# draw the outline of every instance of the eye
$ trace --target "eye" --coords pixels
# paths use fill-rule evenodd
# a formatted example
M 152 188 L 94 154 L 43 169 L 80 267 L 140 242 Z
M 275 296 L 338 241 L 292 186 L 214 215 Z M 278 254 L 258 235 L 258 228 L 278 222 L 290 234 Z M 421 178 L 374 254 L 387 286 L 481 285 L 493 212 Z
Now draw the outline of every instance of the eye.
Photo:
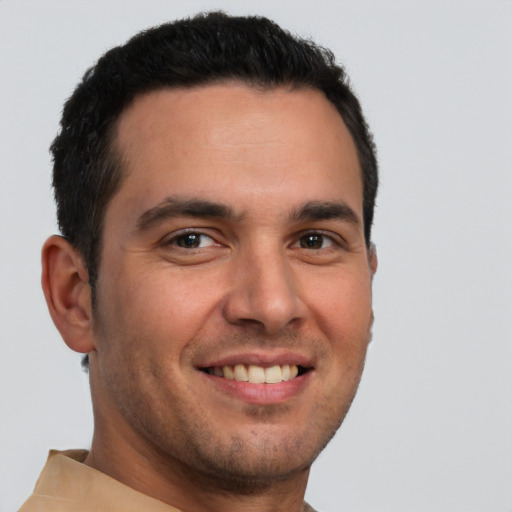
M 186 249 L 194 249 L 208 247 L 215 245 L 216 243 L 212 238 L 204 234 L 195 232 L 191 232 L 177 235 L 169 241 L 168 244 L 177 246 Z
M 300 238 L 298 242 L 300 247 L 306 249 L 314 250 L 323 249 L 333 246 L 334 242 L 333 242 L 332 238 L 329 237 L 320 233 L 308 233 Z

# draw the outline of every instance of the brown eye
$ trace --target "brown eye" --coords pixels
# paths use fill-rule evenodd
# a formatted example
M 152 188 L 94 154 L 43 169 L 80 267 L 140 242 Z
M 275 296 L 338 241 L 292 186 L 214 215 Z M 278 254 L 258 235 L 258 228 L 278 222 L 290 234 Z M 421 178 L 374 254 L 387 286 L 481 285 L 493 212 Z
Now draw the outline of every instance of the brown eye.
M 210 237 L 206 235 L 199 233 L 185 233 L 174 238 L 172 241 L 173 244 L 179 247 L 187 249 L 195 249 L 197 248 L 208 247 L 215 244 L 214 240 Z
M 312 233 L 313 234 L 308 234 L 300 238 L 299 243 L 301 248 L 310 249 L 321 249 L 332 246 L 332 240 L 322 234 L 318 234 Z

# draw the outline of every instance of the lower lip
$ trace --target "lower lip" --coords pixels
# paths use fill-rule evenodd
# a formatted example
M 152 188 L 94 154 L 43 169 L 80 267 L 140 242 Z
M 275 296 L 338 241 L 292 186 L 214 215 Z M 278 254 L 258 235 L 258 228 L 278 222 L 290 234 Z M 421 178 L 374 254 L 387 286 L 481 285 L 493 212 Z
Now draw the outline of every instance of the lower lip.
M 221 391 L 250 404 L 257 405 L 263 405 L 278 404 L 286 402 L 299 395 L 310 380 L 312 371 L 308 372 L 290 380 L 279 383 L 271 384 L 256 384 L 243 381 L 238 381 L 215 376 L 204 372 L 200 372 L 207 380 L 209 386 L 213 386 Z

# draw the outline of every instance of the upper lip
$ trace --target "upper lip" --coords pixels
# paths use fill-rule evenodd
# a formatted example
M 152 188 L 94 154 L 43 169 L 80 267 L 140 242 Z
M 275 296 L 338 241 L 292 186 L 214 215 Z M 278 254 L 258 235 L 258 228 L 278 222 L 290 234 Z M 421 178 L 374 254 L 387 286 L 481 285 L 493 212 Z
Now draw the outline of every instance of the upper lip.
M 278 365 L 292 365 L 301 366 L 307 368 L 311 368 L 314 366 L 312 358 L 306 356 L 306 355 L 290 351 L 275 351 L 271 352 L 265 351 L 250 351 L 230 354 L 201 361 L 197 366 L 199 368 L 204 368 L 228 366 L 233 366 L 237 364 L 254 365 L 264 367 L 270 367 Z

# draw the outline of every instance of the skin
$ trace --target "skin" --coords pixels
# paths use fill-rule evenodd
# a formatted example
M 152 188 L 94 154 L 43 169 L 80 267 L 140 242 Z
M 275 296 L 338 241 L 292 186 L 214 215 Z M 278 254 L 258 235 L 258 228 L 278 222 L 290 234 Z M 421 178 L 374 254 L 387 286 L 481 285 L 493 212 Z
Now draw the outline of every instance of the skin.
M 43 250 L 43 286 L 53 318 L 71 349 L 90 353 L 90 376 L 95 418 L 94 438 L 87 464 L 146 494 L 186 511 L 255 510 L 261 511 L 300 510 L 311 463 L 339 427 L 357 390 L 372 326 L 371 281 L 377 265 L 375 254 L 366 248 L 362 219 L 362 183 L 355 145 L 339 114 L 319 91 L 279 89 L 260 91 L 237 84 L 219 84 L 189 89 L 160 90 L 137 98 L 119 119 L 115 148 L 123 158 L 124 181 L 106 209 L 95 310 L 91 308 L 87 276 L 80 257 L 61 237 L 50 237 Z M 248 384 L 206 374 L 202 368 L 237 362 L 267 366 L 289 362 L 303 365 L 309 371 L 295 380 L 277 384 Z

